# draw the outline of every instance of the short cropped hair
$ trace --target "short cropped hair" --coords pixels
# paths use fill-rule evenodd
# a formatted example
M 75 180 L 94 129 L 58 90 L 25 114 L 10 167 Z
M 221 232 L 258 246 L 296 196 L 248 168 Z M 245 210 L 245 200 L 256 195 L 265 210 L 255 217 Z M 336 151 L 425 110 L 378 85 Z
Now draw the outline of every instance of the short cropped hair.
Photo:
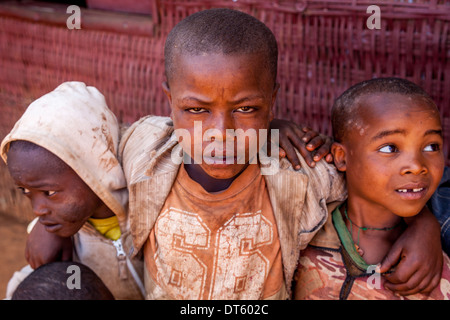
M 184 19 L 175 26 L 169 34 L 166 40 L 164 52 L 165 52 L 165 69 L 167 80 L 169 84 L 174 72 L 174 59 L 176 54 L 182 54 L 199 55 L 205 53 L 212 53 L 228 55 L 235 54 L 263 54 L 269 70 L 274 82 L 276 81 L 277 72 L 278 50 L 276 39 L 271 30 L 263 23 L 254 17 L 245 13 L 235 10 L 234 9 L 211 9 L 198 12 L 191 15 Z
M 12 296 L 11 300 L 115 300 L 110 291 L 94 271 L 85 265 L 77 262 L 68 261 L 66 262 L 55 262 L 42 265 L 25 278 L 17 287 Z M 76 287 L 70 288 L 67 283 L 69 279 L 74 271 L 67 269 L 72 266 L 79 267 L 80 283 L 79 289 Z
M 341 142 L 345 137 L 348 130 L 352 128 L 348 126 L 349 121 L 356 117 L 359 105 L 359 100 L 364 96 L 380 93 L 394 93 L 416 98 L 422 98 L 431 106 L 437 108 L 436 105 L 430 96 L 418 85 L 408 80 L 394 77 L 389 77 L 387 78 L 377 78 L 361 82 L 351 87 L 335 100 L 331 113 L 331 119 L 333 131 L 333 136 L 336 141 Z

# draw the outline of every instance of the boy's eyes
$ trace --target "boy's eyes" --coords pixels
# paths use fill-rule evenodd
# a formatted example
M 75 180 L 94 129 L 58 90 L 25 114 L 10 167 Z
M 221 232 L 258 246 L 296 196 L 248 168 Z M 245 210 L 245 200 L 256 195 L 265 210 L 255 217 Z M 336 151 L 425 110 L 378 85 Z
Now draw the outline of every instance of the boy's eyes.
M 22 192 L 24 195 L 28 195 L 32 192 L 30 190 L 22 187 L 19 187 L 19 188 Z M 43 195 L 50 196 L 54 196 L 52 195 L 56 194 L 56 191 L 51 191 L 52 190 L 48 191 L 41 191 L 45 194 Z
M 256 107 L 244 106 L 236 109 L 235 110 L 235 111 L 243 113 L 250 113 L 256 110 Z M 196 114 L 197 114 L 205 112 L 209 111 L 208 110 L 204 108 L 199 107 L 195 107 L 193 108 L 188 108 L 185 110 L 191 113 Z
M 432 152 L 439 151 L 440 149 L 440 145 L 437 143 L 433 143 L 428 145 L 423 149 L 423 150 L 427 152 Z
M 22 187 L 19 187 L 19 191 L 20 189 L 21 191 L 24 195 L 26 195 L 30 194 L 30 190 Z
M 387 145 L 380 148 L 379 149 L 380 152 L 385 153 L 394 153 L 399 152 L 399 149 L 394 145 Z M 439 151 L 440 149 L 440 145 L 437 143 L 433 143 L 428 145 L 423 149 L 423 151 L 428 152 L 432 152 Z
M 381 147 L 379 150 L 380 152 L 385 153 L 393 153 L 398 152 L 398 148 L 396 146 L 392 145 L 388 145 Z
M 201 113 L 207 111 L 205 108 L 195 107 L 193 108 L 191 108 L 185 109 L 189 112 L 195 114 Z
M 249 113 L 255 111 L 256 109 L 255 107 L 245 106 L 244 107 L 240 107 L 237 109 L 235 109 L 239 112 L 245 113 Z

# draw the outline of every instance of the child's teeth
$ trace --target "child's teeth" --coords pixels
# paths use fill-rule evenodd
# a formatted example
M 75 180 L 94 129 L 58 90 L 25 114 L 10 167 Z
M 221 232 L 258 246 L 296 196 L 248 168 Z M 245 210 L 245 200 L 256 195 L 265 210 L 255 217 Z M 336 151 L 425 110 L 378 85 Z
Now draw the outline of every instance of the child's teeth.
M 399 192 L 407 193 L 408 192 L 419 192 L 423 190 L 423 188 L 418 188 L 414 189 L 398 189 Z

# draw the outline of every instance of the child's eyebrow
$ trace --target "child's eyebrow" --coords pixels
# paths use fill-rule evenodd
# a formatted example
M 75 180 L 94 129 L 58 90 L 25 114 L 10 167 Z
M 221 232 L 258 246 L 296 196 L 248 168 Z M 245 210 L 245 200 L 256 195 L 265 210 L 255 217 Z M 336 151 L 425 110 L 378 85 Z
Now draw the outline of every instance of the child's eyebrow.
M 244 102 L 250 101 L 261 100 L 264 98 L 263 96 L 259 94 L 255 94 L 247 97 L 243 97 L 243 98 L 231 101 L 230 102 L 234 104 L 240 104 Z
M 400 134 L 404 135 L 406 134 L 406 130 L 398 129 L 396 130 L 388 130 L 382 131 L 376 135 L 371 139 L 371 141 L 375 141 L 387 136 L 396 134 Z M 424 134 L 424 136 L 437 134 L 438 135 L 442 137 L 443 135 L 442 130 L 438 129 L 429 129 L 431 130 L 427 130 Z
M 43 184 L 29 184 L 28 187 L 29 188 L 41 190 L 52 190 L 57 188 L 60 187 L 52 184 L 41 183 Z
M 211 104 L 214 102 L 208 100 L 201 97 L 189 96 L 185 97 L 184 96 L 181 100 L 182 103 L 192 102 L 193 101 L 197 103 L 205 104 L 206 105 Z M 236 104 L 240 104 L 249 101 L 261 100 L 265 97 L 259 94 L 255 94 L 255 95 L 248 96 L 238 99 L 230 101 L 229 102 L 229 103 Z
M 181 100 L 182 103 L 192 102 L 193 101 L 197 103 L 206 104 L 211 104 L 212 102 L 204 100 L 201 99 L 203 98 L 192 97 L 194 96 L 189 96 L 187 97 L 183 97 Z
M 437 134 L 438 135 L 441 137 L 443 137 L 443 133 L 441 129 L 437 130 L 433 129 L 426 131 L 424 135 L 424 136 Z
M 404 135 L 406 134 L 406 130 L 398 129 L 396 130 L 387 130 L 379 132 L 378 134 L 373 137 L 372 137 L 371 141 L 375 141 L 387 136 L 396 134 L 400 134 Z
M 49 189 L 47 190 L 59 188 L 61 186 L 56 182 L 38 181 L 36 182 L 27 182 L 25 186 L 21 185 L 19 186 L 22 187 L 23 187 L 35 189 Z

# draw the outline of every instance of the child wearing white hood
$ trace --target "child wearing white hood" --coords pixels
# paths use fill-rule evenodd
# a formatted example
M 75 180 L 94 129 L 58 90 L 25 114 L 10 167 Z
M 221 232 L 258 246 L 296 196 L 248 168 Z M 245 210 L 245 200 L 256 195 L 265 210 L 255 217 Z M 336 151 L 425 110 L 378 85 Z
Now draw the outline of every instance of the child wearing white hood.
M 142 299 L 144 295 L 140 272 L 142 268 L 141 262 L 136 260 L 131 261 L 123 248 L 127 243 L 128 235 L 126 223 L 128 196 L 124 174 L 117 158 L 117 151 L 120 132 L 117 119 L 107 106 L 104 96 L 94 87 L 89 87 L 80 82 L 67 82 L 32 103 L 2 142 L 0 148 L 1 154 L 15 183 L 30 200 L 34 212 L 39 219 L 40 227 L 57 236 L 68 238 L 73 237 L 73 260 L 81 262 L 91 268 L 102 280 L 116 299 Z M 32 269 L 28 266 L 15 274 L 8 285 L 7 298 L 11 296 L 18 284 Z

